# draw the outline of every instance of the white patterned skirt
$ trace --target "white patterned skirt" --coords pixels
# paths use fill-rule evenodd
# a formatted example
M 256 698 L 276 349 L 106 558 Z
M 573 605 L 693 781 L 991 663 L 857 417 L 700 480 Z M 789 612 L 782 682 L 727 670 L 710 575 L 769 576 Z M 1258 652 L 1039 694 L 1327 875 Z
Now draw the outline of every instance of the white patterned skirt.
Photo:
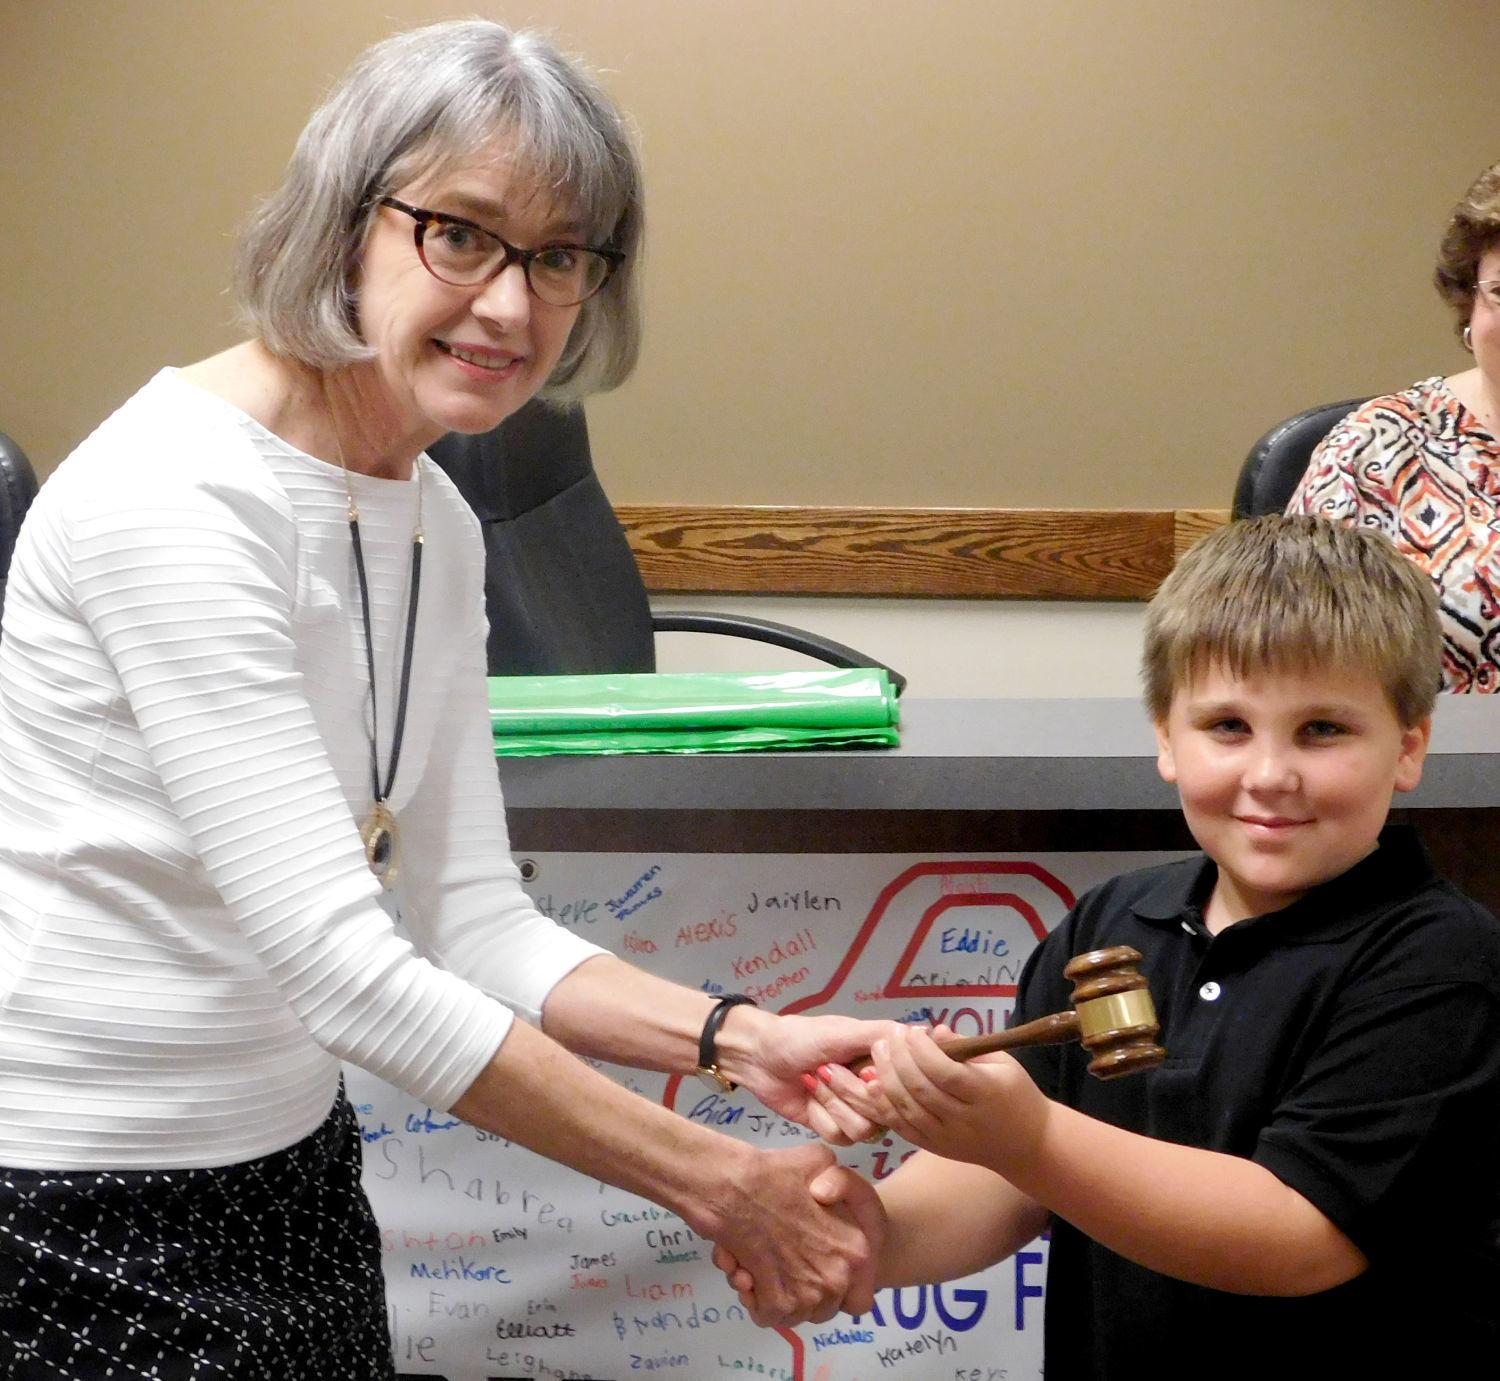
M 384 1308 L 378 1232 L 360 1181 L 360 1143 L 354 1114 L 342 1090 L 327 1120 L 307 1138 L 273 1155 L 224 1167 L 160 1171 L 43 1171 L 0 1168 L 0 1373 L 7 1381 L 136 1380 L 175 1381 L 381 1381 L 394 1375 Z

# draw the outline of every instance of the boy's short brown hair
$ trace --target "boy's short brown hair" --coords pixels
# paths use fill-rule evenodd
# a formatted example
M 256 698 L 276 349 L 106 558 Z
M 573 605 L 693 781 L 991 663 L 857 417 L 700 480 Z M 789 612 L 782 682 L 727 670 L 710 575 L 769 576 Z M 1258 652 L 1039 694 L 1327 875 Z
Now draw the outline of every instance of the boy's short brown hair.
M 1441 638 L 1434 582 L 1379 532 L 1347 527 L 1316 517 L 1270 515 L 1229 524 L 1193 545 L 1162 584 L 1147 611 L 1142 668 L 1146 706 L 1155 721 L 1166 719 L 1174 692 L 1211 667 L 1221 667 L 1238 678 L 1260 671 L 1366 670 L 1382 684 L 1402 726 L 1410 728 L 1431 713 L 1441 679 Z

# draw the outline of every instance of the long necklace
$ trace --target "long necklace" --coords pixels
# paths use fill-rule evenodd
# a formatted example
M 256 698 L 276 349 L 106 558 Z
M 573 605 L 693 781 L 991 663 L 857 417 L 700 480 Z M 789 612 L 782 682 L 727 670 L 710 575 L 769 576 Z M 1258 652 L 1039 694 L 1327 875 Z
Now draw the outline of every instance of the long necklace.
M 423 544 L 421 457 L 415 461 L 417 485 L 417 511 L 412 543 L 407 620 L 390 758 L 382 783 L 378 754 L 378 700 L 369 589 L 360 531 L 360 517 L 337 424 L 328 401 L 325 380 L 324 399 L 335 440 L 345 484 L 352 549 L 359 590 L 369 684 L 371 719 L 369 742 L 373 809 L 360 828 L 368 866 L 386 887 L 395 883 L 399 865 L 398 821 L 388 802 L 399 765 L 408 701 L 419 598 Z

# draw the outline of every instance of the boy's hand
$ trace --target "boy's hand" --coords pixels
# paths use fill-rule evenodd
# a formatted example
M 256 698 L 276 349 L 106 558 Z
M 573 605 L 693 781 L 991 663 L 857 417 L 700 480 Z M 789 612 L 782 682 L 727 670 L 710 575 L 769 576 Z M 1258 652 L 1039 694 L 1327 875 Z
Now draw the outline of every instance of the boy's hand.
M 880 1111 L 886 1106 L 868 1081 L 875 1078 L 873 1065 L 866 1065 L 860 1077 L 840 1063 L 825 1063 L 801 1076 L 812 1101 L 824 1116 L 834 1120 L 850 1141 L 879 1141 L 888 1130 Z M 954 1032 L 945 1024 L 931 1029 L 932 1037 L 940 1044 L 954 1039 Z M 887 1029 L 881 1033 L 898 1037 L 908 1028 L 905 1023 L 881 1023 Z
M 1013 1057 L 1000 1051 L 961 1063 L 948 1058 L 926 1030 L 918 1027 L 902 1027 L 896 1035 L 878 1040 L 872 1049 L 873 1071 L 867 1071 L 869 1101 L 863 1104 L 877 1121 L 916 1146 L 948 1159 L 974 1163 L 1003 1173 L 1019 1157 L 1026 1158 L 1039 1143 L 1051 1104 Z

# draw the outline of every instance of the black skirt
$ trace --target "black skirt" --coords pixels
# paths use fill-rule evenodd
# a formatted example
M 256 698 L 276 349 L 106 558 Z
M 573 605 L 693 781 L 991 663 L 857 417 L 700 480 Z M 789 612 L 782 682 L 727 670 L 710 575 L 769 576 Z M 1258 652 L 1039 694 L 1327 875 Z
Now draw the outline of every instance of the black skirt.
M 286 1150 L 252 1161 L 222 1167 L 158 1171 L 37 1171 L 0 1168 L 0 1373 L 7 1381 L 236 1379 L 275 1381 L 375 1381 L 395 1377 L 385 1316 L 378 1232 L 360 1181 L 359 1138 L 354 1114 L 341 1089 L 332 1112 L 314 1133 Z

